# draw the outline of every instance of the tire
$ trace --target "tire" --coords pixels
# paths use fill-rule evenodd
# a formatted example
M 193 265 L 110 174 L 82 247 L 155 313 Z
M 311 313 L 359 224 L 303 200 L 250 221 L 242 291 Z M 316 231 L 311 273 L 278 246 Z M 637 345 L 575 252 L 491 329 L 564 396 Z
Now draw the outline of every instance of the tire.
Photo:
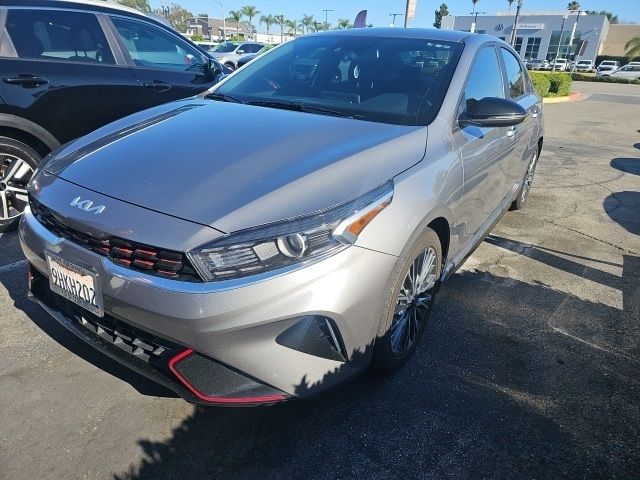
M 40 156 L 34 149 L 23 143 L 8 137 L 0 137 L 0 232 L 7 231 L 16 227 L 21 216 L 28 202 L 26 194 L 26 186 L 41 160 Z
M 234 63 L 228 62 L 229 63 L 225 63 L 225 66 L 231 70 L 231 71 L 235 71 L 236 69 L 236 67 Z
M 426 328 L 434 303 L 442 266 L 442 249 L 439 237 L 432 229 L 427 228 L 420 238 L 413 246 L 396 271 L 395 276 L 379 328 L 373 350 L 371 365 L 372 369 L 379 372 L 393 372 L 402 366 L 411 356 L 415 350 Z M 414 294 L 407 288 L 411 282 L 411 272 L 431 264 L 428 260 L 433 253 L 433 269 L 428 269 L 429 275 L 424 279 L 424 283 L 416 296 L 408 302 L 408 306 L 402 307 L 401 296 L 410 297 Z M 404 331 L 401 323 L 403 317 L 406 317 L 406 327 Z M 413 319 L 416 327 L 411 328 Z M 416 317 L 412 317 L 412 311 L 416 313 Z
M 514 211 L 522 209 L 528 197 L 533 180 L 540 153 L 540 149 L 536 148 L 530 160 L 522 182 L 517 194 L 516 198 L 512 203 L 509 210 Z

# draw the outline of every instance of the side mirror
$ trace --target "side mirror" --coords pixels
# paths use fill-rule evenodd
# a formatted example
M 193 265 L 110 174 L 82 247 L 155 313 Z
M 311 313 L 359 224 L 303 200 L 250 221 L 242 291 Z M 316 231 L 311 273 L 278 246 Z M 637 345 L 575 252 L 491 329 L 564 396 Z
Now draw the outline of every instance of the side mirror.
M 239 55 L 241 55 L 245 53 L 245 51 L 241 49 L 239 50 L 238 50 L 235 52 Z
M 526 117 L 527 113 L 525 109 L 517 103 L 506 99 L 490 97 L 485 97 L 476 103 L 472 110 L 464 113 L 460 117 L 458 122 L 461 127 L 468 125 L 490 127 L 504 127 L 513 126 L 521 123 Z
M 221 65 L 209 57 L 203 56 L 203 65 L 204 63 L 206 73 L 210 76 L 214 77 L 219 75 L 223 73 L 223 69 Z

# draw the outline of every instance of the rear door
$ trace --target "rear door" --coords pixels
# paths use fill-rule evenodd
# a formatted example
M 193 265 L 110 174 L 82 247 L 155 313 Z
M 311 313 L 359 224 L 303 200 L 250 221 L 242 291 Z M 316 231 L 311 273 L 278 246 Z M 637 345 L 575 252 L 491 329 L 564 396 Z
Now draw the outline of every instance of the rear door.
M 500 46 L 500 51 L 504 69 L 504 75 L 508 98 L 520 104 L 527 112 L 527 116 L 522 123 L 509 129 L 514 149 L 509 159 L 509 166 L 505 174 L 508 178 L 512 191 L 518 188 L 521 184 L 532 155 L 537 147 L 538 132 L 536 127 L 540 124 L 539 117 L 542 113 L 541 99 L 531 89 L 527 74 L 520 61 L 510 50 Z
M 507 127 L 488 127 L 467 126 L 453 128 L 454 139 L 459 146 L 464 170 L 463 201 L 464 206 L 461 210 L 461 221 L 465 226 L 465 240 L 484 230 L 501 211 L 499 208 L 508 191 L 508 175 L 510 158 L 513 148 L 513 140 Z M 502 75 L 502 70 L 494 44 L 479 49 L 469 74 L 460 106 L 460 114 L 471 111 L 477 102 L 486 97 L 506 98 Z
M 0 54 L 0 92 L 7 104 L 5 112 L 25 118 L 43 127 L 63 143 L 87 133 L 107 123 L 143 108 L 141 89 L 136 78 L 124 63 L 121 53 L 113 49 L 101 24 L 100 17 L 91 12 L 57 9 L 8 8 L 1 41 Z
M 147 107 L 153 106 L 175 100 L 197 95 L 216 83 L 217 76 L 212 78 L 203 64 L 203 53 L 182 39 L 168 31 L 150 23 L 114 15 L 110 17 L 117 38 L 135 75 L 143 88 L 144 101 Z

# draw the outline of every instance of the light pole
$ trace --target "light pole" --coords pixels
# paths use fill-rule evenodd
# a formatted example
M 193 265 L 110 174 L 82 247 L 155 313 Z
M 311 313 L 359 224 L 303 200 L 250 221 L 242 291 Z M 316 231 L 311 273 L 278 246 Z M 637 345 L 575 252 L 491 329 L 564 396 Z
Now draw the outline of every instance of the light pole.
M 517 32 L 518 28 L 518 24 L 520 16 L 520 12 L 523 5 L 523 0 L 518 0 L 515 17 L 510 42 L 509 42 L 512 47 L 516 46 L 515 45 Z
M 395 23 L 396 17 L 400 16 L 404 16 L 404 13 L 391 13 L 388 15 L 393 17 L 391 27 L 395 26 Z
M 552 67 L 552 71 L 555 71 L 556 64 L 556 60 L 558 57 L 560 50 L 560 45 L 561 47 L 563 33 L 566 20 L 568 18 L 568 14 L 564 12 L 563 18 L 562 25 L 561 23 L 560 37 L 559 39 L 555 57 L 553 63 Z
M 569 43 L 569 56 L 571 55 L 571 51 L 573 44 L 574 39 L 577 25 L 581 14 L 583 12 L 582 10 L 578 10 L 576 20 L 573 25 Z
M 328 13 L 330 12 L 334 12 L 334 10 L 330 9 L 323 9 L 323 11 L 325 14 L 325 24 L 328 25 Z
M 471 12 L 471 15 L 474 15 L 474 20 L 472 24 L 470 29 L 470 33 L 475 33 L 476 29 L 477 20 L 477 16 L 480 14 L 486 14 L 486 12 Z
M 223 41 L 226 41 L 226 20 L 225 9 L 224 5 L 220 2 L 216 0 L 212 0 L 221 7 L 222 12 L 222 16 L 223 26 L 222 31 Z

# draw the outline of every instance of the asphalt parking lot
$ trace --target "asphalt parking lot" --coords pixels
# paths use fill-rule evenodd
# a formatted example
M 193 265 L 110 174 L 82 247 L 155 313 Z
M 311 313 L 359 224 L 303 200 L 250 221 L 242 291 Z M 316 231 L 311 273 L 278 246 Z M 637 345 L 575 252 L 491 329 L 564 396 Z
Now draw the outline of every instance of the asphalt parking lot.
M 26 479 L 329 478 L 640 478 L 640 86 L 576 83 L 573 88 L 586 94 L 582 101 L 544 106 L 547 136 L 529 201 L 524 211 L 507 213 L 481 247 L 441 291 L 428 331 L 414 359 L 395 376 L 383 377 L 366 373 L 351 383 L 315 399 L 267 408 L 245 409 L 196 408 L 93 351 L 26 300 L 25 269 L 15 232 L 0 235 L 0 452 L 0 479 Z

